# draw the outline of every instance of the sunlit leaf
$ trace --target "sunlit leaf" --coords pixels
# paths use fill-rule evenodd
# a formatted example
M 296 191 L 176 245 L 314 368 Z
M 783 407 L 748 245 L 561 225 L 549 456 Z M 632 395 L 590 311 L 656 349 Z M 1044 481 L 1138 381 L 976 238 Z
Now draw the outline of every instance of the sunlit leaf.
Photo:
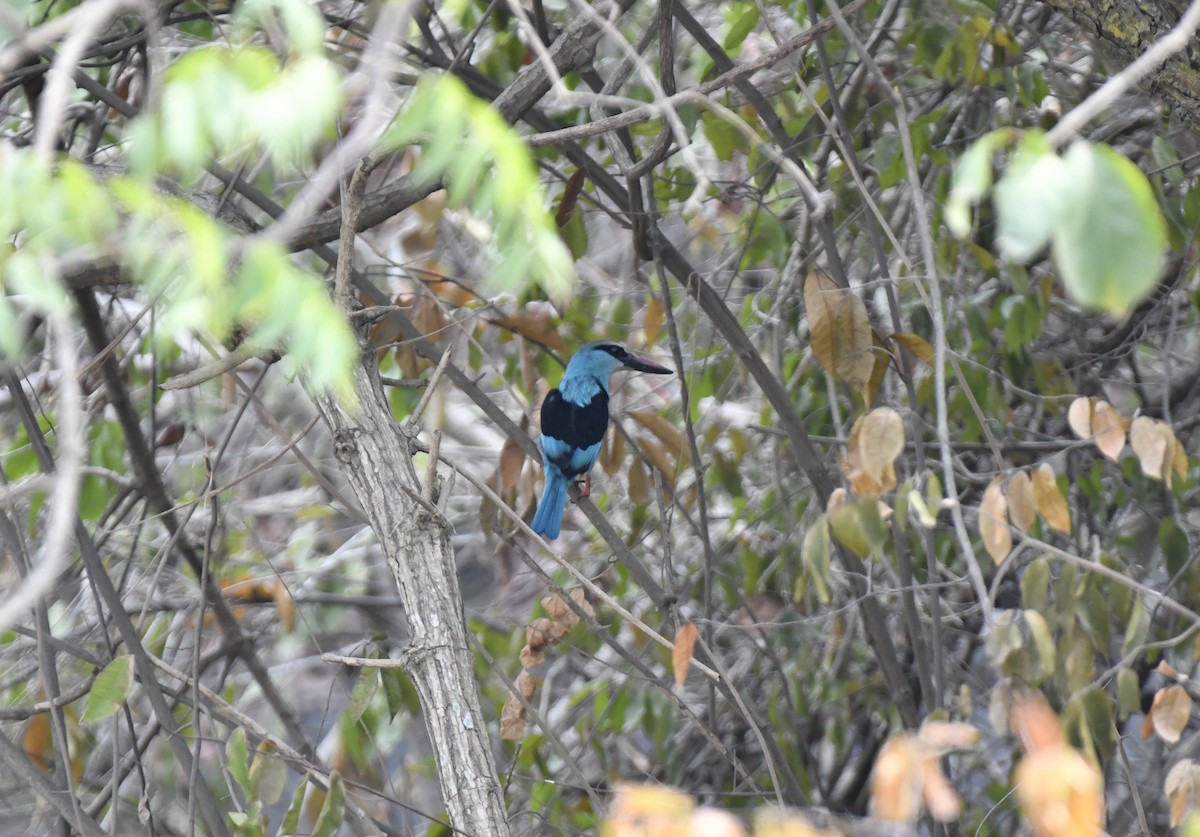
M 1013 542 L 1007 519 L 1008 503 L 1002 488 L 1003 477 L 996 477 L 985 490 L 979 509 L 978 524 L 985 549 L 997 564 L 1001 563 L 1008 555 L 1012 548 Z

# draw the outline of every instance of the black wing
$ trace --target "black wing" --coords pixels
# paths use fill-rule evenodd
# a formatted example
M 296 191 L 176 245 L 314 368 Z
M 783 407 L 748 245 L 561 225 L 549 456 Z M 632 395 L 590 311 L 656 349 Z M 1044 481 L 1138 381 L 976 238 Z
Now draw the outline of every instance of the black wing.
M 554 444 L 543 444 L 544 451 L 566 475 L 571 476 L 587 471 L 572 465 L 571 460 L 576 453 L 586 451 L 600 443 L 606 430 L 608 422 L 608 395 L 601 389 L 588 404 L 581 406 L 575 405 L 563 398 L 560 391 L 556 388 L 549 392 L 543 402 L 541 410 L 541 432 L 544 437 L 554 440 Z

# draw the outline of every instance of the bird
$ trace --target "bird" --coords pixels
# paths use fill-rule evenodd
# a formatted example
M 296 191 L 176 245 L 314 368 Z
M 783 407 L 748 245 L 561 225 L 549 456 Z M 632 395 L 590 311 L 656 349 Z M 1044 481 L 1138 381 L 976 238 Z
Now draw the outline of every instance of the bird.
M 584 476 L 583 496 L 590 496 L 590 470 L 598 457 L 608 423 L 609 378 L 616 371 L 623 368 L 654 374 L 673 374 L 672 370 L 632 354 L 620 342 L 596 341 L 581 346 L 570 359 L 560 385 L 548 393 L 542 403 L 540 441 L 544 457 L 545 487 L 531 525 L 533 531 L 552 540 L 559 535 L 569 482 Z

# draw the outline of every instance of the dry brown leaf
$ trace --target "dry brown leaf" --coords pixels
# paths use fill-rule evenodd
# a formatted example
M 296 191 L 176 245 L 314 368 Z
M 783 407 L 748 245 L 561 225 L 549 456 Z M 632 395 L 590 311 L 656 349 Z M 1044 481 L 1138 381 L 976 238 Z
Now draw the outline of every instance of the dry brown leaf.
M 1104 456 L 1114 462 L 1118 461 L 1121 453 L 1124 448 L 1126 439 L 1125 427 L 1120 415 L 1112 405 L 1105 401 L 1097 401 L 1093 407 L 1091 424 L 1094 441 L 1097 447 Z
M 1178 679 L 1181 677 L 1181 673 L 1165 660 L 1162 660 L 1155 669 L 1164 676 L 1174 679 Z
M 925 752 L 940 757 L 952 750 L 971 748 L 980 740 L 980 731 L 973 725 L 960 722 L 936 721 L 926 721 L 917 732 L 917 741 Z
M 676 687 L 682 688 L 686 679 L 692 657 L 693 650 L 698 637 L 698 631 L 693 623 L 688 622 L 681 625 L 675 636 L 672 656 Z
M 1149 715 L 1152 721 L 1155 732 L 1164 740 L 1172 744 L 1177 743 L 1190 718 L 1192 699 L 1183 686 L 1176 684 L 1159 690 L 1155 695 Z
M 1193 759 L 1183 759 L 1175 764 L 1168 773 L 1164 782 L 1164 792 L 1170 803 L 1170 827 L 1177 827 L 1188 814 L 1195 810 L 1197 801 L 1200 797 L 1200 767 Z
M 1003 478 L 998 476 L 989 485 L 985 491 L 979 508 L 978 519 L 979 530 L 986 550 L 997 564 L 1002 563 L 1012 549 L 1013 543 L 1007 520 L 1008 504 L 1002 489 Z
M 873 357 L 872 371 L 866 387 L 863 392 L 865 403 L 868 408 L 875 403 L 884 381 L 888 370 L 894 360 L 892 351 L 880 342 L 879 335 L 872 331 L 873 343 L 872 349 Z
M 665 308 L 663 303 L 658 297 L 652 297 L 648 303 L 643 320 L 643 333 L 646 346 L 654 346 L 665 320 Z
M 854 391 L 861 392 L 866 389 L 874 367 L 871 330 L 865 306 L 859 296 L 837 286 L 829 277 L 819 271 L 815 271 L 807 277 L 804 287 L 805 305 L 809 323 L 811 344 L 815 356 L 827 373 L 846 384 Z
M 1138 460 L 1144 475 L 1153 479 L 1170 481 L 1170 469 L 1175 447 L 1175 436 L 1168 424 L 1145 416 L 1139 416 L 1133 419 L 1130 429 L 1129 438 L 1131 447 Z
M 510 330 L 534 342 L 558 351 L 565 351 L 568 347 L 565 340 L 548 317 L 540 316 L 518 316 L 493 318 L 488 321 L 501 328 Z
M 1058 716 L 1052 710 L 1040 692 L 1020 693 L 1013 696 L 1009 724 L 1019 737 L 1023 748 L 1028 754 L 1060 747 L 1065 745 L 1065 739 Z
M 518 741 L 525 737 L 526 721 L 526 714 L 525 707 L 515 695 L 509 694 L 502 709 L 500 731 L 502 740 Z
M 616 432 L 605 433 L 599 458 L 600 464 L 605 474 L 611 477 L 616 474 L 624 457 L 625 447 L 625 438 L 624 434 Z
M 1095 399 L 1084 397 L 1077 397 L 1071 404 L 1068 410 L 1068 424 L 1077 437 L 1084 441 L 1092 437 L 1092 413 Z
M 910 737 L 906 735 L 894 735 L 886 742 L 876 760 L 871 780 L 870 809 L 872 816 L 895 822 L 914 823 L 920 812 L 922 781 L 920 756 Z
M 672 453 L 677 459 L 682 459 L 691 462 L 691 451 L 685 435 L 675 424 L 654 412 L 646 411 L 634 411 L 627 414 L 635 421 L 640 424 L 660 440 L 668 451 Z
M 669 499 L 673 495 L 678 467 L 676 463 L 672 461 L 665 448 L 656 442 L 642 439 L 640 443 L 640 448 L 643 454 L 654 468 L 662 477 L 662 486 Z M 651 485 L 655 484 L 651 480 Z
M 634 459 L 630 465 L 628 475 L 628 488 L 630 499 L 637 505 L 646 505 L 651 499 L 651 483 L 648 470 L 640 459 Z
M 1026 534 L 1032 526 L 1036 518 L 1036 503 L 1032 481 L 1027 473 L 1018 470 L 1009 480 L 1007 490 L 1008 511 L 1011 522 L 1022 534 Z
M 1066 534 L 1071 532 L 1070 510 L 1063 495 L 1058 486 L 1054 470 L 1049 463 L 1042 463 L 1033 471 L 1032 484 L 1035 503 L 1038 511 L 1051 528 Z
M 521 447 L 511 438 L 506 438 L 502 446 L 500 455 L 499 470 L 502 491 L 510 491 L 516 488 L 519 482 L 525 458 L 525 454 Z
M 556 226 L 560 229 L 567 224 L 576 206 L 586 180 L 586 171 L 578 167 L 567 180 L 555 216 Z

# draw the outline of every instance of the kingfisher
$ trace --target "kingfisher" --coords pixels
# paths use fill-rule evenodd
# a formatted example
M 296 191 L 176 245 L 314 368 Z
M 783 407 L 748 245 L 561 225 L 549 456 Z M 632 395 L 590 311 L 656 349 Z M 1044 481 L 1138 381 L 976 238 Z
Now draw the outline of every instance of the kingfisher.
M 570 359 L 558 388 L 550 390 L 542 403 L 540 440 L 544 458 L 545 488 L 531 525 L 532 530 L 552 540 L 559 535 L 569 481 L 584 476 L 583 496 L 590 496 L 590 470 L 598 457 L 609 417 L 609 377 L 621 367 L 654 374 L 672 374 L 672 370 L 631 354 L 620 342 L 599 341 L 584 344 Z

